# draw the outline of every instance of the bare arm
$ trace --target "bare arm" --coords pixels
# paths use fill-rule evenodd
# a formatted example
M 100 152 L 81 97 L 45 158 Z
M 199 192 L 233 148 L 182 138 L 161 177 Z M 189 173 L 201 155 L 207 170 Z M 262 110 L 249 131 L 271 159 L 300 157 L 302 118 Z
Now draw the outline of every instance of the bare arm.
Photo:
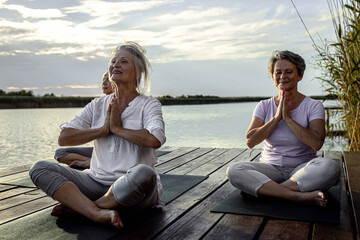
M 249 148 L 252 148 L 260 143 L 265 139 L 272 133 L 279 121 L 274 117 L 268 122 L 264 125 L 264 121 L 261 119 L 257 117 L 253 117 L 252 121 L 246 134 L 246 143 Z
M 316 119 L 310 122 L 309 124 L 309 128 L 305 128 L 290 118 L 290 119 L 285 120 L 286 123 L 299 140 L 313 149 L 317 151 L 321 148 L 324 142 L 325 136 L 325 121 L 321 119 Z
M 84 144 L 106 135 L 110 133 L 110 112 L 111 110 L 110 105 L 107 111 L 107 116 L 104 124 L 103 127 L 94 129 L 90 129 L 82 130 L 71 128 L 63 128 L 60 133 L 60 135 L 58 139 L 58 144 L 61 146 L 72 146 Z
M 325 136 L 325 121 L 322 119 L 318 119 L 312 120 L 309 124 L 309 128 L 306 128 L 302 126 L 296 122 L 292 119 L 290 113 L 287 108 L 287 103 L 285 98 L 283 106 L 283 115 L 282 113 L 283 118 L 287 125 L 300 141 L 309 146 L 313 149 L 317 151 L 321 148 L 324 142 Z
M 74 146 L 84 144 L 89 142 L 95 139 L 102 137 L 106 135 L 106 131 L 103 130 L 103 128 L 80 130 L 72 128 L 63 128 L 60 133 L 60 135 L 58 139 L 58 142 L 60 146 Z
M 249 148 L 252 148 L 267 138 L 273 131 L 282 118 L 282 102 L 283 102 L 282 98 L 280 98 L 280 102 L 276 113 L 274 117 L 269 121 L 268 121 L 265 125 L 263 120 L 257 117 L 253 117 L 252 121 L 247 131 L 246 136 L 246 143 Z
M 135 130 L 127 129 L 120 127 L 113 127 L 111 130 L 112 133 L 130 142 L 143 147 L 158 148 L 162 145 L 161 144 L 159 140 L 154 136 L 148 132 L 149 131 L 145 129 L 139 130 Z

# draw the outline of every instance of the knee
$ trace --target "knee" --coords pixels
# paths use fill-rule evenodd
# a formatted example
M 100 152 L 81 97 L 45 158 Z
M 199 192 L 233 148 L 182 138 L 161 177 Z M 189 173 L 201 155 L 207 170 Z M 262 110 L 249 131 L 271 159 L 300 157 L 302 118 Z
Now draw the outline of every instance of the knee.
M 239 179 L 243 175 L 244 171 L 249 170 L 248 163 L 244 162 L 236 162 L 238 163 L 233 163 L 228 166 L 226 173 L 227 176 L 230 181 L 234 179 Z
M 332 175 L 333 178 L 339 178 L 340 176 L 341 169 L 340 166 L 335 160 L 331 159 L 325 159 L 327 160 L 326 167 L 328 173 Z
M 54 155 L 54 159 L 58 160 L 59 162 L 59 159 L 64 157 L 68 155 L 69 153 L 67 149 L 68 148 L 60 148 L 56 150 Z
M 29 173 L 30 177 L 31 177 L 38 172 L 41 171 L 46 168 L 47 164 L 47 162 L 45 161 L 40 161 L 35 163 L 31 166 L 31 167 L 29 171 Z
M 147 165 L 143 164 L 139 164 L 128 170 L 128 174 L 129 173 L 135 176 L 134 178 L 138 185 L 141 185 L 145 183 L 155 183 L 156 181 L 157 176 L 156 173 L 153 168 Z
M 322 176 L 320 177 L 325 177 L 327 176 L 331 178 L 339 178 L 340 176 L 341 169 L 339 163 L 336 161 L 332 159 L 326 158 L 318 158 L 314 161 L 320 166 L 321 166 L 322 171 L 320 171 Z
M 38 177 L 44 173 L 48 171 L 49 168 L 53 163 L 45 161 L 39 161 L 32 165 L 32 166 L 29 171 L 29 175 L 33 182 L 35 182 Z
M 237 176 L 236 171 L 237 173 L 236 168 L 236 163 L 233 163 L 229 165 L 226 171 L 226 175 L 231 182 L 231 178 L 232 180 L 236 174 Z

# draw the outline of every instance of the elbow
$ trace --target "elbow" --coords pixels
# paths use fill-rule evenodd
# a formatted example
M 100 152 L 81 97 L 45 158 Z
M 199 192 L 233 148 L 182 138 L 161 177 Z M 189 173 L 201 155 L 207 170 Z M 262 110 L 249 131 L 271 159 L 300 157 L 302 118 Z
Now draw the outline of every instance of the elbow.
M 325 136 L 322 137 L 314 142 L 313 146 L 312 147 L 313 150 L 318 151 L 322 148 L 323 144 L 324 144 Z
M 251 150 L 256 144 L 252 141 L 251 142 L 251 138 L 249 136 L 249 131 L 246 135 L 246 142 L 247 148 L 248 146 Z
M 155 139 L 151 141 L 151 147 L 154 148 L 160 148 L 161 146 L 161 144 L 159 140 L 155 138 Z
M 256 145 L 254 144 L 248 139 L 246 139 L 246 145 L 251 149 Z
M 312 150 L 319 151 L 322 147 L 323 143 L 319 144 L 317 144 L 312 147 L 314 149 Z
M 61 130 L 61 132 L 58 138 L 58 145 L 61 146 L 68 146 L 67 137 L 66 139 L 66 135 L 63 130 L 62 132 Z
M 66 143 L 66 142 L 63 138 L 59 137 L 58 140 L 58 145 L 61 146 L 67 146 Z
M 138 144 L 141 146 L 151 148 L 160 148 L 162 144 L 161 143 L 156 137 L 152 135 L 147 135 L 149 136 L 144 136 L 142 140 L 142 144 Z

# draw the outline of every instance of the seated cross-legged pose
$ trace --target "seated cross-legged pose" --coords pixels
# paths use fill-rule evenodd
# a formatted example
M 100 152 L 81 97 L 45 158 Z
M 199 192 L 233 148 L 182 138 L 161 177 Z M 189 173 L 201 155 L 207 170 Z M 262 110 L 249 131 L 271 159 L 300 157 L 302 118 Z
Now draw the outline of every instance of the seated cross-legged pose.
M 134 42 L 127 42 L 113 50 L 113 55 L 110 61 L 109 72 L 110 80 L 114 89 L 113 94 L 94 99 L 71 121 L 65 125 L 60 134 L 58 141 L 60 146 L 72 146 L 94 141 L 94 148 L 89 168 L 82 171 L 52 162 L 41 161 L 34 164 L 30 170 L 29 174 L 34 184 L 60 203 L 52 209 L 51 215 L 58 216 L 79 213 L 94 221 L 109 224 L 119 228 L 123 227 L 123 223 L 117 211 L 126 208 L 147 208 L 158 204 L 162 189 L 160 178 L 154 167 L 157 161 L 157 155 L 155 149 L 160 147 L 166 141 L 160 101 L 139 93 L 149 85 L 148 69 L 150 65 L 145 55 L 145 50 Z
M 340 175 L 340 167 L 335 160 L 316 156 L 316 151 L 322 147 L 325 137 L 325 114 L 323 105 L 318 101 L 305 96 L 298 91 L 298 82 L 302 79 L 306 66 L 302 57 L 290 51 L 275 51 L 269 61 L 268 72 L 278 90 L 278 95 L 269 99 L 261 101 L 254 110 L 253 117 L 246 135 L 246 144 L 251 148 L 264 141 L 260 162 L 239 162 L 231 164 L 227 170 L 227 175 L 231 184 L 245 193 L 257 197 L 266 197 L 279 198 L 297 202 L 303 202 L 326 206 L 328 202 L 323 191 L 336 184 Z
M 54 157 L 58 162 L 68 164 L 70 167 L 75 168 L 89 168 L 90 166 L 90 160 L 92 155 L 93 147 L 68 147 L 64 148 L 60 148 L 55 151 L 55 153 Z M 102 88 L 102 92 L 106 95 L 112 94 L 113 92 L 109 77 L 108 71 L 106 71 L 103 75 Z

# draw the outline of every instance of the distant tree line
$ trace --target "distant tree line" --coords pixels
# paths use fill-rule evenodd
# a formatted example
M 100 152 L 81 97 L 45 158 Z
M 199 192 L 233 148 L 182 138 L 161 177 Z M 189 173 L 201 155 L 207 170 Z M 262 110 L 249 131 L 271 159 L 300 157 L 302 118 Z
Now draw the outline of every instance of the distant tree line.
M 7 93 L 0 89 L 0 109 L 11 108 L 55 108 L 78 107 L 83 107 L 93 99 L 96 97 L 58 97 L 53 94 L 46 94 L 42 96 L 34 96 L 33 92 L 24 90 L 12 92 Z M 157 97 L 157 99 L 160 101 L 162 105 L 178 105 L 201 104 L 229 103 L 240 102 L 257 102 L 261 100 L 269 98 L 270 97 L 253 97 L 249 96 L 239 97 L 223 97 L 207 95 L 183 95 L 175 97 L 168 95 Z M 321 100 L 329 99 L 333 99 L 336 97 L 328 95 L 329 96 L 311 96 L 313 98 Z
M 4 90 L 0 89 L 0 96 L 20 96 L 35 97 L 35 94 L 34 96 L 33 91 L 28 91 L 24 90 L 16 91 L 5 92 Z M 44 97 L 57 97 L 53 94 L 55 93 L 48 93 L 43 96 Z
M 1 89 L 0 90 L 0 96 L 27 96 L 34 97 L 34 95 L 32 91 L 20 90 L 22 91 L 12 91 L 7 93 Z

